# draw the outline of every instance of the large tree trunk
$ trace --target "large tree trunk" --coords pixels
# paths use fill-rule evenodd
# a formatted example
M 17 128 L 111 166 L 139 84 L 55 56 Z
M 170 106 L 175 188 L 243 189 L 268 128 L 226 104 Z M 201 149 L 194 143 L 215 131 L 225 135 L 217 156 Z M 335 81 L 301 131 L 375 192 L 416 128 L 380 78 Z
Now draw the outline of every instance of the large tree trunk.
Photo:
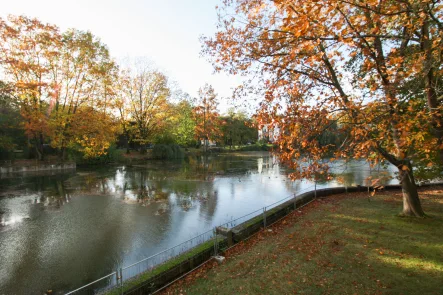
M 126 144 L 125 142 L 126 150 L 126 154 L 130 154 L 130 147 L 129 140 L 129 136 L 126 135 Z
M 125 140 L 126 154 L 130 154 L 130 136 L 128 131 L 125 126 L 123 126 L 125 138 Z
M 34 135 L 35 143 L 35 149 L 37 157 L 38 160 L 40 161 L 44 160 L 44 156 L 43 141 L 43 136 L 41 133 L 35 136 Z
M 66 159 L 67 157 L 66 147 L 62 147 L 61 152 L 61 159 L 63 163 Z
M 43 155 L 38 146 L 38 144 L 35 145 L 35 150 L 37 158 L 37 160 L 41 161 L 42 159 L 43 161 Z
M 398 167 L 399 169 L 400 180 L 402 188 L 403 200 L 403 210 L 402 214 L 406 216 L 422 217 L 424 216 L 424 212 L 422 208 L 417 189 L 413 175 L 412 167 L 409 163 L 407 170 L 403 170 L 403 166 Z

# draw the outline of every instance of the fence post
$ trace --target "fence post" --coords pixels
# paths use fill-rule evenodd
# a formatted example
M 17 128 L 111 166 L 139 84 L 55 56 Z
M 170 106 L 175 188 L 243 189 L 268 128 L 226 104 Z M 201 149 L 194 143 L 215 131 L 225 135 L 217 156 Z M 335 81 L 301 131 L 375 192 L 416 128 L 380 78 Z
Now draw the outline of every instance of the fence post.
M 120 290 L 121 292 L 119 293 L 123 294 L 123 271 L 121 267 L 120 270 Z
M 263 210 L 263 216 L 264 228 L 266 228 L 266 207 L 264 207 Z
M 296 209 L 296 199 L 297 201 L 296 197 L 296 193 L 294 193 L 294 199 L 293 197 L 294 201 L 294 212 Z
M 213 231 L 214 233 L 214 256 L 217 256 L 217 251 L 218 253 L 217 246 L 217 231 L 215 226 Z

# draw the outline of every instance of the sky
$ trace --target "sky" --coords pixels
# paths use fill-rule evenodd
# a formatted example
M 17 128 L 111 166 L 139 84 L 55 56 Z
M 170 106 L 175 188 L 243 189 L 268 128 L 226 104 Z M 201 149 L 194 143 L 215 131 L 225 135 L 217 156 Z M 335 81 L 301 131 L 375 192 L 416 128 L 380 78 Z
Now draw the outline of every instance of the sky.
M 2 1 L 0 15 L 4 19 L 8 14 L 23 15 L 37 18 L 43 22 L 57 25 L 62 31 L 70 28 L 74 28 L 91 32 L 107 45 L 111 54 L 117 61 L 129 58 L 145 57 L 150 60 L 172 80 L 177 82 L 180 88 L 193 97 L 197 96 L 198 89 L 208 83 L 212 85 L 219 96 L 220 101 L 219 110 L 224 113 L 232 104 L 232 99 L 221 99 L 232 95 L 232 88 L 238 85 L 241 81 L 239 77 L 234 77 L 223 74 L 214 74 L 213 68 L 206 57 L 200 57 L 201 44 L 199 40 L 200 35 L 213 36 L 216 30 L 217 16 L 215 7 L 219 4 L 221 0 L 113 0 L 78 0 L 74 1 L 56 0 L 16 0 L 12 1 Z

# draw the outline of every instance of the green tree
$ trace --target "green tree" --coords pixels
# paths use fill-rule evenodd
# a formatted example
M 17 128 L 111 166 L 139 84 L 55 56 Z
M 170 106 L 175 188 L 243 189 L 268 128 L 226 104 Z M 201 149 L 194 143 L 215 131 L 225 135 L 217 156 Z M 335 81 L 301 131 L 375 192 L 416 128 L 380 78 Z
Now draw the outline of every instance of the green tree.
M 256 128 L 252 127 L 253 123 L 251 119 L 249 119 L 245 113 L 240 111 L 236 113 L 233 108 L 229 108 L 227 116 L 223 117 L 225 123 L 222 128 L 223 136 L 225 140 L 225 144 L 229 145 L 232 149 L 232 145 L 236 144 L 239 145 L 243 145 L 249 142 L 256 142 L 257 140 L 258 132 Z
M 182 146 L 190 146 L 195 145 L 195 130 L 196 124 L 193 118 L 193 108 L 191 103 L 187 100 L 183 100 L 172 107 L 172 119 L 171 117 L 172 125 L 172 133 L 175 139 L 176 143 Z

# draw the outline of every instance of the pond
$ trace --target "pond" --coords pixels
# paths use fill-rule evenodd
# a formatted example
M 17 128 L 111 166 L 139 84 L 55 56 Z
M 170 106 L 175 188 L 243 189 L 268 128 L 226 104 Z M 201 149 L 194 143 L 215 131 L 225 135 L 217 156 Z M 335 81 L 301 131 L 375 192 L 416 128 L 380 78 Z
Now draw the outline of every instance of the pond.
M 216 226 L 266 206 L 303 190 L 313 190 L 313 183 L 308 181 L 288 181 L 286 170 L 278 164 L 276 158 L 268 153 L 255 152 L 242 154 L 214 155 L 206 157 L 190 157 L 180 162 L 150 162 L 132 167 L 108 166 L 92 169 L 81 169 L 63 174 L 40 176 L 36 175 L 5 177 L 0 181 L 0 294 L 41 294 L 50 289 L 57 294 L 75 289 L 115 270 L 119 267 L 128 265 L 182 242 Z M 372 169 L 364 162 L 339 163 L 334 172 L 340 173 L 345 185 L 365 185 L 367 177 L 382 174 L 394 175 L 391 167 Z M 333 181 L 317 183 L 317 188 L 344 185 Z M 392 178 L 388 183 L 397 183 Z

